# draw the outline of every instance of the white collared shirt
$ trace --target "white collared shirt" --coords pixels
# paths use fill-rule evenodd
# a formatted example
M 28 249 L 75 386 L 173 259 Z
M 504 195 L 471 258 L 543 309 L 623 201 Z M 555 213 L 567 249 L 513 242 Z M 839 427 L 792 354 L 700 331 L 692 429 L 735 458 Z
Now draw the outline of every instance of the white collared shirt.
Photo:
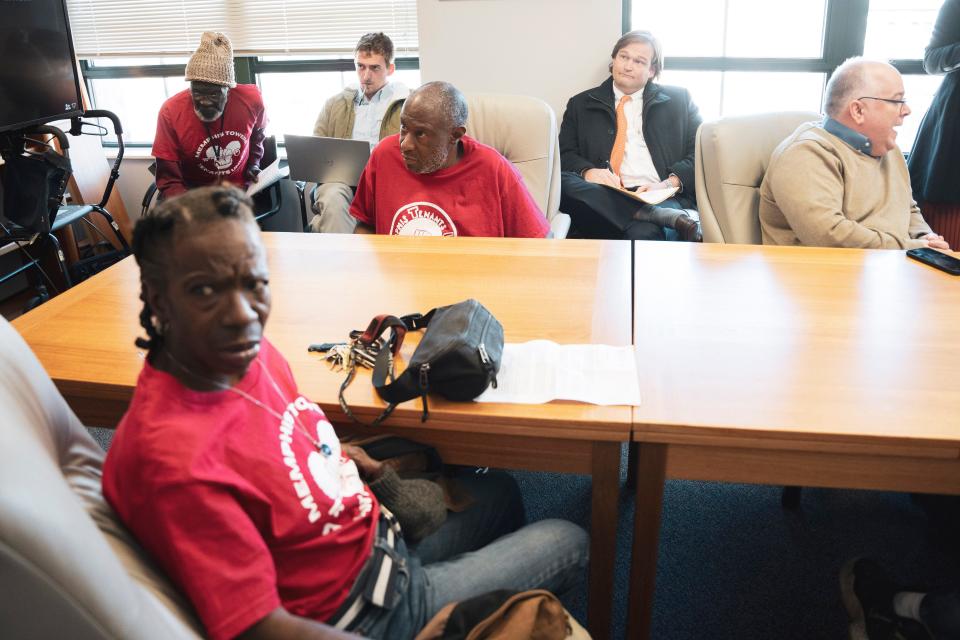
M 631 95 L 631 100 L 624 106 L 624 112 L 627 124 L 627 137 L 625 151 L 620 173 L 624 187 L 633 187 L 660 182 L 661 179 L 658 174 L 642 133 L 642 116 L 643 88 Z M 625 94 L 613 85 L 615 107 L 619 104 L 620 100 Z
M 376 146 L 380 139 L 381 124 L 387 108 L 393 99 L 396 88 L 395 83 L 389 82 L 368 100 L 360 87 L 358 88 L 354 102 L 355 115 L 352 139 L 357 140 L 364 140 L 370 143 L 372 149 Z

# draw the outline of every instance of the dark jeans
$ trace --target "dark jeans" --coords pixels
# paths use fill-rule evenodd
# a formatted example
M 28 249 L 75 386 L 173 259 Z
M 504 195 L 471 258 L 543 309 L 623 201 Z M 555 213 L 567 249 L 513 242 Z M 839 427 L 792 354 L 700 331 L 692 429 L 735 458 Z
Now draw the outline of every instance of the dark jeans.
M 397 549 L 405 567 L 396 587 L 400 599 L 392 610 L 373 609 L 363 616 L 354 632 L 369 638 L 400 639 L 412 638 L 444 605 L 500 589 L 525 590 L 541 588 L 560 594 L 585 577 L 588 555 L 588 536 L 580 527 L 564 520 L 543 520 L 524 526 L 524 512 L 520 492 L 512 477 L 502 471 L 477 476 L 471 469 L 462 469 L 457 478 L 475 501 L 463 512 L 450 514 L 439 530 L 422 540 L 417 547 L 408 550 L 401 540 Z
M 606 187 L 588 182 L 574 172 L 561 172 L 561 197 L 560 210 L 571 215 L 571 226 L 577 235 L 588 238 L 642 240 L 666 240 L 665 226 L 672 227 L 673 222 L 683 209 L 682 205 L 673 198 L 658 205 L 646 205 Z

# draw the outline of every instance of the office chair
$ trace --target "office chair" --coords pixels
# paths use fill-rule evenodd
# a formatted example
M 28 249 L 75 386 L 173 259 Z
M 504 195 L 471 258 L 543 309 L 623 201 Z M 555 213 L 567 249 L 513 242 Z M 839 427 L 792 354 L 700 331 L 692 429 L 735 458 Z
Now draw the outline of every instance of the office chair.
M 759 220 L 759 189 L 773 150 L 802 123 L 823 119 L 820 114 L 812 112 L 781 112 L 732 117 L 703 123 L 697 132 L 695 154 L 695 185 L 704 243 L 762 244 Z
M 498 151 L 518 169 L 528 190 L 550 223 L 554 238 L 566 238 L 570 225 L 570 215 L 559 212 L 560 194 L 560 163 L 558 133 L 555 115 L 551 107 L 541 100 L 529 96 L 479 93 L 466 95 L 468 105 L 467 134 Z
M 4 427 L 0 431 L 0 611 L 4 638 L 69 638 L 79 640 L 105 640 L 109 638 L 135 638 L 145 640 L 197 640 L 203 632 L 184 599 L 155 567 L 115 516 L 101 494 L 101 470 L 104 453 L 81 424 L 22 338 L 6 321 L 0 318 L 0 399 Z
M 279 181 L 253 196 L 255 207 L 255 217 L 258 222 L 269 219 L 280 211 L 282 207 L 282 190 Z M 260 167 L 267 167 L 278 158 L 276 136 L 269 136 L 264 139 L 264 155 L 260 163 Z M 141 216 L 145 215 L 153 205 L 157 192 L 156 182 L 152 182 L 146 190 L 141 202 Z M 152 162 L 148 169 L 156 177 L 156 162 Z
M 782 112 L 733 117 L 703 123 L 697 133 L 695 153 L 696 191 L 704 242 L 744 244 L 762 244 L 759 218 L 759 190 L 773 150 L 802 123 L 819 120 L 823 117 L 815 112 Z M 800 505 L 801 487 L 788 486 L 782 490 L 781 505 L 792 510 Z
M 88 122 L 83 118 L 105 118 L 111 121 L 118 140 L 118 150 L 99 204 L 60 204 L 70 173 L 69 152 L 70 144 L 68 136 L 59 129 L 50 125 L 39 125 L 5 135 L 2 146 L 5 157 L 43 155 L 54 170 L 47 173 L 45 193 L 49 196 L 45 208 L 48 213 L 28 220 L 21 217 L 17 211 L 4 211 L 6 220 L 0 229 L 0 243 L 14 242 L 25 257 L 23 264 L 0 277 L 2 283 L 29 269 L 36 268 L 46 277 L 38 258 L 25 249 L 29 246 L 40 246 L 45 242 L 51 245 L 66 288 L 130 254 L 130 248 L 113 216 L 105 209 L 118 176 L 124 153 L 122 127 L 116 115 L 106 110 L 89 110 L 71 120 L 70 136 L 91 135 L 103 135 L 106 129 Z M 106 220 L 120 248 L 103 254 L 88 256 L 68 267 L 56 233 L 74 223 L 85 219 L 93 213 Z M 5 201 L 9 204 L 29 206 L 37 195 L 31 193 L 22 193 Z M 37 288 L 39 292 L 37 302 L 42 302 L 49 297 L 42 279 Z M 30 192 L 35 183 L 16 185 Z M 42 136 L 51 136 L 59 148 L 44 140 Z

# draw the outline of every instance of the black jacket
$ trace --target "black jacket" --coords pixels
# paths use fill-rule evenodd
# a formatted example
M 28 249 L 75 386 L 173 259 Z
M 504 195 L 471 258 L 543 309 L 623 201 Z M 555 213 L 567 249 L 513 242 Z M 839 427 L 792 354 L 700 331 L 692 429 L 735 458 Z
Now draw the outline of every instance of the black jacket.
M 925 52 L 924 63 L 925 70 L 931 74 L 946 74 L 931 104 L 920 125 L 913 149 L 909 158 L 909 167 L 914 196 L 917 201 L 947 204 L 960 204 L 960 117 L 960 69 L 948 71 L 960 63 L 960 0 L 947 0 L 942 7 L 937 19 L 931 40 Z
M 702 120 L 686 89 L 649 82 L 644 88 L 642 109 L 643 135 L 660 178 L 664 179 L 673 172 L 682 182 L 684 190 L 675 197 L 687 208 L 695 208 L 694 165 L 695 135 Z M 616 118 L 612 76 L 599 86 L 576 95 L 569 100 L 563 118 L 559 136 L 562 170 L 578 173 L 590 168 L 604 168 L 610 157 L 616 135 Z

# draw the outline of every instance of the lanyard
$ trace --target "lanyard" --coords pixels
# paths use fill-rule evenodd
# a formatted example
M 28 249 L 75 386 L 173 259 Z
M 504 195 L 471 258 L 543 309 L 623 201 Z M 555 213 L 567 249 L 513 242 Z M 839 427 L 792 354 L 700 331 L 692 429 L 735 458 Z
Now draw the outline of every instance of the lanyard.
M 214 139 L 213 135 L 207 122 L 203 121 L 204 126 L 209 138 L 210 138 L 212 147 L 214 152 L 215 159 L 219 164 L 222 148 Z M 220 136 L 222 136 L 224 129 L 224 120 L 227 105 L 224 105 L 224 109 L 221 115 L 220 122 Z

